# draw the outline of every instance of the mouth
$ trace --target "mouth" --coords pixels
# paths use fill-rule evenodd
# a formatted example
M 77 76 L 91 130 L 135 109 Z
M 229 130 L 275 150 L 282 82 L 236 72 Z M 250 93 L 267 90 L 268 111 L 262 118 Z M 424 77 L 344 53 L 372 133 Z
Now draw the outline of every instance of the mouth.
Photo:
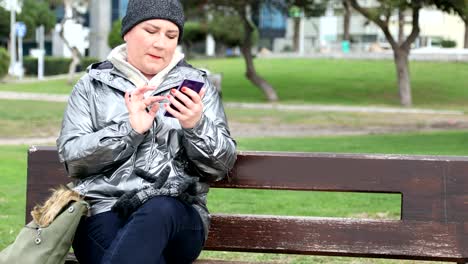
M 150 54 L 146 54 L 151 58 L 156 60 L 161 59 L 162 59 L 162 57 Z

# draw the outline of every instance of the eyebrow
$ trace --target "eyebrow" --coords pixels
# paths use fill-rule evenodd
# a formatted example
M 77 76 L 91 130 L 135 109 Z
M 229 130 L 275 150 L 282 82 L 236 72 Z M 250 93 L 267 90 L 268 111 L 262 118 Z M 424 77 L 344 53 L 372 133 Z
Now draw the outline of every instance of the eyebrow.
M 149 26 L 153 27 L 152 28 L 160 30 L 161 28 L 158 26 L 152 24 L 148 22 L 147 22 L 145 23 L 144 24 L 144 25 Z M 179 32 L 178 28 L 177 30 L 167 30 L 168 33 L 179 33 Z

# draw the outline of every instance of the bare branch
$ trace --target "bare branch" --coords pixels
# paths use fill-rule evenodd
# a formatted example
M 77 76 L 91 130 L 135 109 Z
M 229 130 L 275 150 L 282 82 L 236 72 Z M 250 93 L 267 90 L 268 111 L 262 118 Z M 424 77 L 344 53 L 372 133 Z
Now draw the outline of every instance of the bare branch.
M 410 34 L 401 46 L 405 50 L 409 51 L 411 45 L 415 40 L 418 36 L 420 32 L 419 21 L 419 16 L 421 7 L 421 3 L 416 3 L 412 5 L 412 31 Z
M 391 34 L 389 30 L 388 22 L 381 19 L 371 14 L 368 9 L 362 7 L 357 1 L 358 0 L 350 0 L 350 3 L 353 7 L 355 9 L 365 17 L 371 21 L 372 21 L 378 26 L 381 28 L 387 39 L 390 44 L 394 49 L 398 47 L 397 43 Z

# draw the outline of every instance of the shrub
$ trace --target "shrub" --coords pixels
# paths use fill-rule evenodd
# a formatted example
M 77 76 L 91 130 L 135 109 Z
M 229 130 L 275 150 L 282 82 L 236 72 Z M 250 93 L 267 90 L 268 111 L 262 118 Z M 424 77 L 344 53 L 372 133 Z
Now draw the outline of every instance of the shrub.
M 0 48 L 0 79 L 1 79 L 8 73 L 8 69 L 10 60 L 10 57 L 7 50 L 1 47 Z
M 68 73 L 69 66 L 71 62 L 71 58 L 55 57 L 50 56 L 46 56 L 44 60 L 44 75 L 47 76 L 53 75 L 64 74 Z M 25 75 L 37 75 L 37 59 L 29 56 L 25 56 L 23 61 L 23 65 L 25 69 Z M 98 59 L 90 57 L 86 57 L 82 58 L 80 66 L 77 69 L 77 71 L 84 71 L 89 64 L 99 61 Z
M 242 20 L 239 16 L 223 14 L 224 13 L 219 13 L 214 16 L 213 20 L 208 23 L 208 32 L 212 34 L 215 40 L 220 42 L 229 47 L 241 46 L 243 42 L 244 36 L 244 28 Z M 252 45 L 258 44 L 259 39 L 259 33 L 256 28 L 252 34 Z
M 440 42 L 441 46 L 441 47 L 446 48 L 452 48 L 456 47 L 456 43 L 457 45 L 456 41 L 452 40 L 443 40 Z
M 207 31 L 205 26 L 198 22 L 187 21 L 184 26 L 183 38 L 182 41 L 187 44 L 190 45 L 196 42 L 203 41 L 206 37 Z
M 92 57 L 85 57 L 81 59 L 81 62 L 77 70 L 78 71 L 85 71 L 88 66 L 92 64 L 100 61 L 99 59 Z
M 114 48 L 124 43 L 124 41 L 121 36 L 120 34 L 121 32 L 121 25 L 122 21 L 120 20 L 116 20 L 112 25 L 111 31 L 109 32 L 108 39 L 108 43 L 109 47 Z

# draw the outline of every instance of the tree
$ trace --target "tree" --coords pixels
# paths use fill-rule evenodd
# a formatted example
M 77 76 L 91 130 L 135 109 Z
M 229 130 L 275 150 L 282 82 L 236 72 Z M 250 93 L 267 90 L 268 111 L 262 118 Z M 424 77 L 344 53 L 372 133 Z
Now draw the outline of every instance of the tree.
M 119 19 L 113 22 L 111 30 L 108 36 L 107 42 L 110 48 L 112 48 L 112 49 L 124 43 L 124 41 L 121 36 L 121 29 L 122 21 L 123 20 Z
M 207 32 L 213 36 L 217 43 L 220 43 L 224 46 L 232 48 L 235 47 L 242 46 L 244 38 L 244 27 L 242 19 L 238 16 L 234 14 L 230 14 L 230 11 L 227 10 L 212 12 L 212 19 L 207 24 Z M 252 35 L 252 46 L 258 42 L 258 32 L 256 28 Z
M 10 12 L 0 6 L 0 40 L 4 38 L 8 38 L 8 37 L 10 33 Z
M 30 38 L 34 37 L 35 33 L 35 29 L 41 25 L 45 26 L 45 31 L 47 32 L 51 30 L 55 24 L 56 18 L 55 13 L 49 9 L 49 5 L 46 1 L 30 0 L 24 0 L 22 6 L 21 13 L 17 15 L 16 20 L 24 22 L 27 28 L 27 34 L 25 38 Z M 10 11 L 5 10 L 4 8 L 0 7 L 0 36 L 9 36 L 10 32 Z
M 89 2 L 88 0 L 63 0 L 64 7 L 65 13 L 63 18 L 60 24 L 60 30 L 59 34 L 62 40 L 65 45 L 70 51 L 72 56 L 72 60 L 69 67 L 68 78 L 68 82 L 70 85 L 73 81 L 74 74 L 77 68 L 80 63 L 82 56 L 78 48 L 68 41 L 65 36 L 65 25 L 67 21 L 71 21 L 75 22 L 79 20 L 78 14 L 84 14 L 87 10 Z M 57 0 L 52 0 L 55 2 Z
M 435 0 L 435 3 L 438 8 L 446 12 L 455 13 L 461 18 L 465 25 L 464 46 L 465 49 L 468 49 L 468 0 Z
M 351 14 L 351 7 L 350 0 L 342 0 L 343 10 L 344 8 L 343 19 L 343 40 L 350 42 L 351 42 L 350 32 Z
M 387 40 L 390 44 L 393 50 L 397 73 L 400 101 L 401 105 L 408 107 L 412 106 L 409 65 L 408 59 L 411 46 L 418 36 L 420 31 L 419 22 L 419 17 L 420 11 L 424 4 L 428 4 L 429 0 L 376 0 L 376 6 L 368 7 L 364 7 L 356 0 L 350 0 L 350 3 L 353 7 L 355 9 L 369 20 L 376 24 L 383 32 Z M 397 41 L 390 32 L 389 27 L 390 18 L 396 9 L 401 17 L 405 11 L 409 10 L 412 14 L 412 29 L 410 34 L 404 40 L 403 26 L 399 26 L 400 33 Z
M 206 39 L 207 29 L 206 30 L 206 25 L 199 22 L 187 21 L 184 26 L 184 30 L 182 38 L 182 42 L 186 48 L 187 56 L 190 57 L 191 51 L 193 44 L 201 41 L 205 39 Z
M 35 29 L 41 25 L 44 25 L 45 32 L 49 32 L 55 25 L 56 19 L 55 13 L 49 9 L 48 3 L 46 1 L 28 0 L 24 0 L 23 3 L 22 12 L 17 16 L 17 21 L 22 21 L 26 24 L 27 30 L 28 28 L 26 38 L 33 38 L 35 35 Z
M 213 10 L 224 10 L 227 12 L 232 12 L 239 17 L 240 17 L 243 28 L 243 33 L 242 42 L 240 46 L 242 55 L 243 55 L 246 65 L 246 77 L 255 85 L 261 89 L 268 101 L 277 101 L 278 97 L 272 85 L 271 85 L 257 73 L 253 61 L 252 47 L 253 45 L 253 38 L 256 27 L 251 19 L 252 7 L 264 4 L 278 2 L 274 0 L 238 0 L 234 1 L 228 0 L 198 0 L 206 4 Z
M 296 52 L 299 51 L 300 29 L 300 23 L 302 18 L 320 17 L 325 13 L 329 0 L 287 0 L 287 6 L 289 9 L 289 13 L 293 20 L 294 25 L 293 36 L 293 48 Z

